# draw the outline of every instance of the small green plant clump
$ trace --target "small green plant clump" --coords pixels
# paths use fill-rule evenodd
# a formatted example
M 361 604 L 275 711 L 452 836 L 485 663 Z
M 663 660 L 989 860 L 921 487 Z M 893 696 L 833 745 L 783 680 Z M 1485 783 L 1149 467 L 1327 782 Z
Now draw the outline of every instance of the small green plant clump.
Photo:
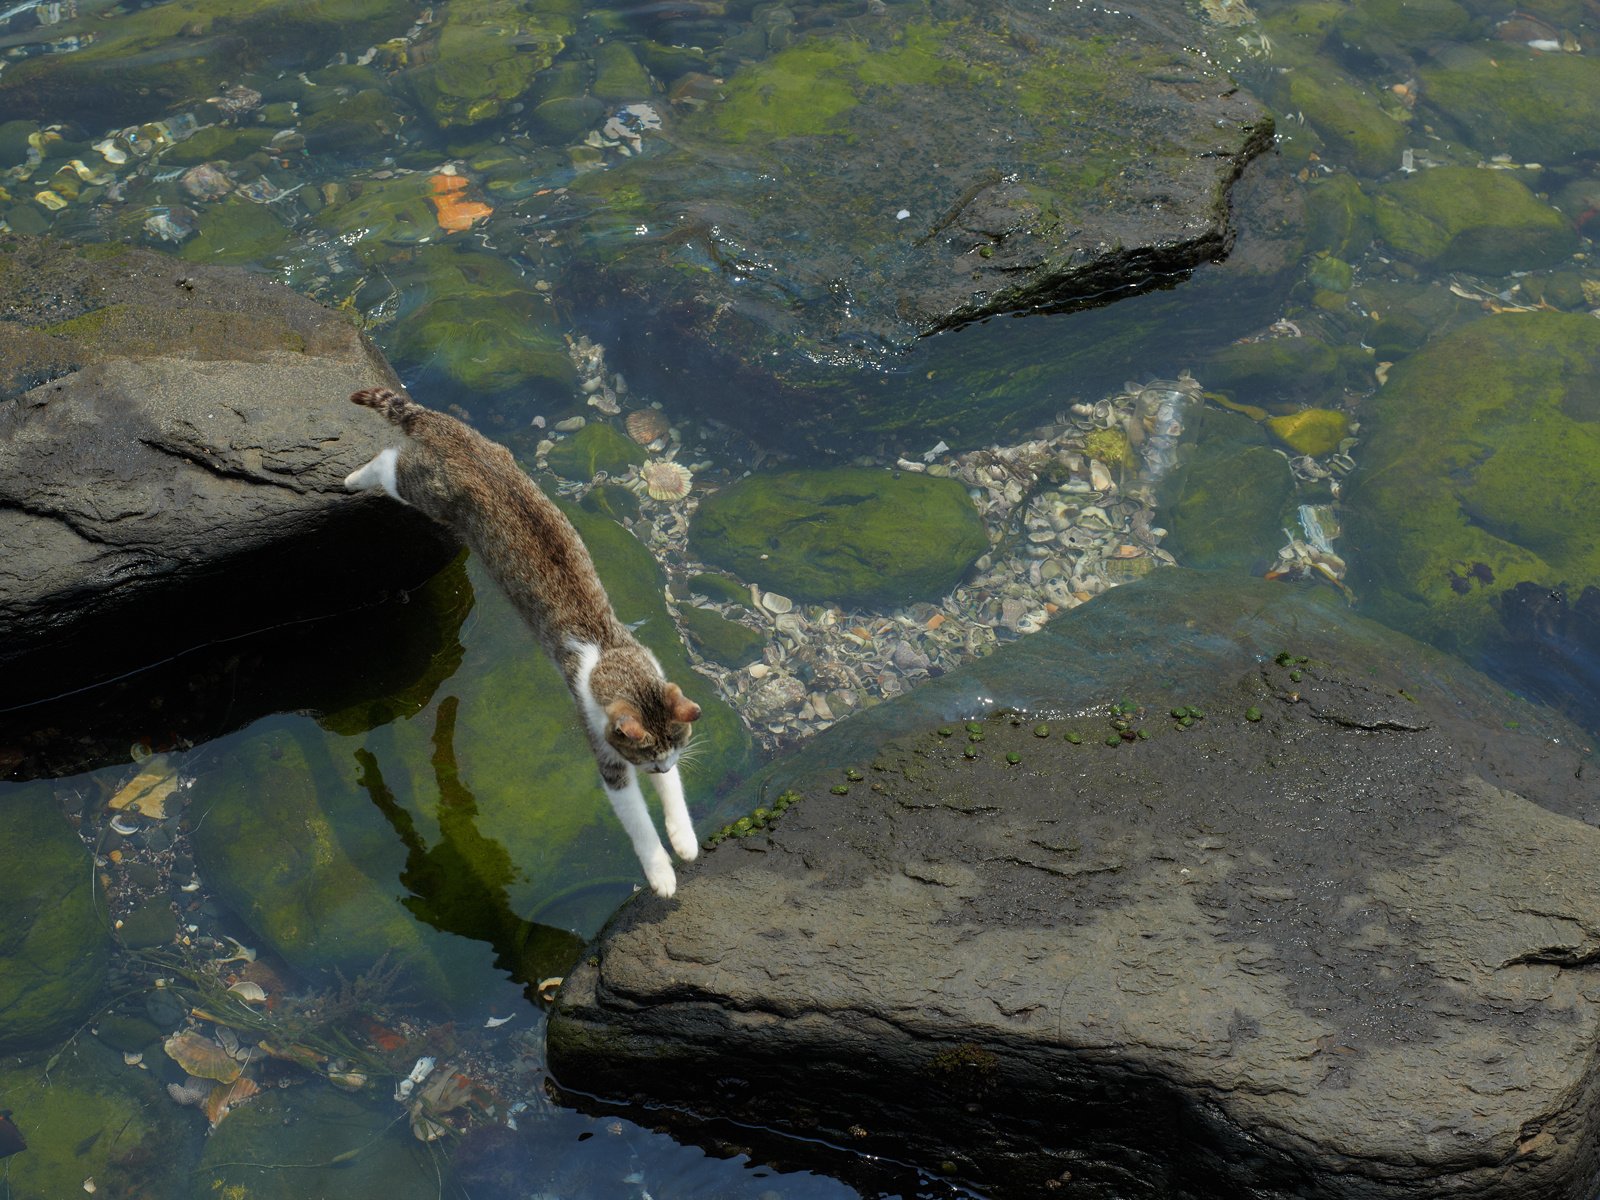
M 730 838 L 741 838 L 769 828 L 774 825 L 787 809 L 804 798 L 794 790 L 786 790 L 775 799 L 770 807 L 757 807 L 752 813 L 725 826 L 707 839 L 705 845 L 709 849 Z M 836 794 L 848 793 L 848 788 L 839 784 L 833 789 Z

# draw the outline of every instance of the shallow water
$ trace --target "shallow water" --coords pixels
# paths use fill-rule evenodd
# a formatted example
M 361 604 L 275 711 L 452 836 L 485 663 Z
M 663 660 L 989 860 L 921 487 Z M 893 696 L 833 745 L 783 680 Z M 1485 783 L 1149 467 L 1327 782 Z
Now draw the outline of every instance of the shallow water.
M 655 1119 L 549 1089 L 542 1065 L 543 982 L 560 977 L 638 883 L 637 864 L 606 809 L 558 682 L 475 565 L 456 567 L 425 595 L 303 631 L 202 648 L 98 688 L 0 714 L 0 802 L 90 888 L 80 962 L 108 956 L 90 995 L 63 993 L 84 1015 L 71 1031 L 12 1042 L 0 1064 L 0 1103 L 31 1148 L 3 1159 L 0 1197 L 58 1196 L 81 1186 L 112 1196 L 303 1195 L 320 1186 L 428 1197 L 820 1197 L 968 1195 L 930 1163 L 902 1166 L 799 1140 L 753 1159 L 744 1129 L 704 1125 L 694 1147 L 653 1129 Z M 594 282 L 582 260 L 594 248 L 566 240 L 559 191 L 574 178 L 570 144 L 513 110 L 469 131 L 423 131 L 397 74 L 362 77 L 391 115 L 334 120 L 305 143 L 238 146 L 229 162 L 257 189 L 250 202 L 182 193 L 169 147 L 117 164 L 74 149 L 91 168 L 77 195 L 39 203 L 66 156 L 33 168 L 0 106 L 0 144 L 15 151 L 0 213 L 17 230 L 151 245 L 269 271 L 315 298 L 360 312 L 413 391 L 436 407 L 456 406 L 529 460 L 557 420 L 594 413 L 581 396 L 493 373 L 506 331 L 463 335 L 478 363 L 456 361 L 452 341 L 418 341 L 428 305 L 449 296 L 416 248 L 443 240 L 473 248 L 537 290 L 520 295 L 529 322 L 597 343 L 631 390 L 671 414 L 702 490 L 759 465 L 859 456 L 877 463 L 920 458 L 941 436 L 888 419 L 966 387 L 981 422 L 954 446 L 1021 442 L 1056 413 L 1139 382 L 1205 370 L 1229 344 L 1318 340 L 1345 357 L 1306 374 L 1238 371 L 1225 389 L 1234 404 L 1339 409 L 1361 422 L 1391 365 L 1466 324 L 1548 306 L 1581 312 L 1600 303 L 1600 277 L 1579 252 L 1539 271 L 1442 269 L 1359 231 L 1335 256 L 1310 240 L 1283 271 L 1207 267 L 1160 290 L 1087 312 L 991 321 L 932 339 L 904 361 L 859 374 L 860 429 L 749 420 L 706 354 Z M 1502 166 L 1583 230 L 1600 200 L 1592 153 L 1518 153 L 1540 139 L 1538 113 L 1513 129 L 1504 162 L 1466 146 L 1475 130 L 1414 108 L 1418 72 L 1488 47 L 1510 56 L 1553 33 L 1550 64 L 1591 63 L 1593 9 L 1551 2 L 1528 30 L 1499 28 L 1500 11 L 1443 4 L 1432 27 L 1386 27 L 1377 4 L 1310 55 L 1293 40 L 1334 21 L 1326 5 L 1265 4 L 1237 24 L 1211 24 L 1212 52 L 1275 109 L 1280 141 L 1239 186 L 1240 261 L 1282 237 L 1280 199 L 1347 170 L 1373 191 L 1436 163 Z M 592 10 L 565 54 L 577 60 L 610 40 L 637 48 L 667 87 L 692 69 L 730 69 L 776 28 L 824 29 L 858 14 L 859 5 L 761 6 L 686 3 Z M 230 1028 L 314 1048 L 319 1064 L 250 1063 L 269 1095 L 240 1103 L 208 1138 L 201 1110 L 172 1103 L 164 1085 L 185 1079 L 158 1037 L 195 1007 L 207 1034 Z M 340 227 L 319 220 L 357 181 L 420 180 L 445 162 L 485 161 L 507 138 L 525 158 L 510 170 L 459 168 L 497 213 L 460 234 L 385 230 L 407 201 Z M 1597 715 L 1583 656 L 1492 632 L 1462 652 L 1592 727 Z M 82 1 L 0 10 L 0 51 L 14 64 L 111 35 L 138 10 Z M 1407 129 L 1405 156 L 1369 162 L 1304 111 L 1312 57 L 1366 106 Z M 290 129 L 328 110 L 314 89 L 349 87 L 350 54 L 304 76 L 267 67 L 239 78 Z M 736 785 L 753 760 L 731 724 L 688 782 L 704 830 L 750 807 Z M 45 119 L 67 143 L 100 143 L 119 128 L 89 91 L 52 94 Z M 391 1094 L 413 1062 L 430 1056 L 461 1085 L 429 1100 L 442 1125 L 417 1124 Z M 185 39 L 211 35 L 201 0 L 149 6 L 184 17 L 138 51 L 148 62 L 182 62 Z M 1472 594 L 1493 571 L 1466 557 L 1413 596 L 1424 631 L 1437 593 Z M 1338 503 L 1360 475 L 1367 433 L 1343 446 L 1357 466 L 1302 481 L 1306 503 Z M 618 608 L 648 639 L 676 640 L 654 584 Z M 1348 535 L 1336 542 L 1362 604 L 1390 577 L 1362 563 L 1370 548 Z M 140 120 L 210 119 L 220 108 L 205 94 L 174 95 Z M 164 796 L 161 807 L 110 826 L 140 777 Z M 230 980 L 256 978 L 276 1003 L 266 1010 L 217 994 Z M 1279 542 L 1264 542 L 1226 570 L 1280 569 Z M 35 950 L 0 938 L 0 971 L 23 972 Z M 497 294 L 505 279 L 486 271 L 460 284 L 467 300 Z M 1217 501 L 1223 522 L 1247 519 L 1248 495 Z M 370 1080 L 348 1095 L 323 1078 L 335 1068 Z M 759 747 L 793 740 L 781 727 L 754 731 Z M 1593 363 L 1573 368 L 1578 387 L 1600 388 Z M 389 36 L 436 19 L 419 5 Z M 1386 330 L 1401 321 L 1416 332 L 1385 350 Z M 1593 580 L 1572 574 L 1537 581 L 1577 590 Z M 602 569 L 635 570 L 632 558 L 598 554 Z M 405 50 L 390 45 L 374 61 L 394 67 Z M 1018 636 L 991 615 L 992 639 Z

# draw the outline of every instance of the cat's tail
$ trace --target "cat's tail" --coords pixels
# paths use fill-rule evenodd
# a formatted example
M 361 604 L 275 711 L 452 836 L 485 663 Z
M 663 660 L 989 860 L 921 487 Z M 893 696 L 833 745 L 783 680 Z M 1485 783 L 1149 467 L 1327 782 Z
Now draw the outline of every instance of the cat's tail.
M 410 398 L 385 387 L 375 387 L 355 391 L 350 397 L 351 402 L 377 410 L 391 422 L 404 428 L 408 423 L 407 419 L 417 407 Z

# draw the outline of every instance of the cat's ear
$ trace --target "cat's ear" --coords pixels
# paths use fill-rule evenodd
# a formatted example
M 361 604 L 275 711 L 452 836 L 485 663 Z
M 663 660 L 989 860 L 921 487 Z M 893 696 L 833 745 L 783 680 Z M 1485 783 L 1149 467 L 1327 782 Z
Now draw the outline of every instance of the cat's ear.
M 631 705 L 619 700 L 607 707 L 607 715 L 617 733 L 630 741 L 641 741 L 646 733 L 638 712 Z
M 701 714 L 700 706 L 686 697 L 679 686 L 674 683 L 667 683 L 663 694 L 669 713 L 674 721 L 688 723 L 697 720 Z

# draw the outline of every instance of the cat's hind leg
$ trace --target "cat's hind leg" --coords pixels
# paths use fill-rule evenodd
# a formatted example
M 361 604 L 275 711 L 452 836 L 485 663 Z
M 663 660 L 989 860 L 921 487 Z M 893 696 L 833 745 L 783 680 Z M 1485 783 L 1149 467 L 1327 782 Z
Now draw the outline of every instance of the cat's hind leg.
M 651 819 L 644 796 L 639 786 L 635 769 L 627 765 L 621 786 L 612 786 L 611 780 L 603 780 L 603 786 L 614 812 L 628 835 L 652 890 L 664 898 L 672 898 L 676 889 L 676 877 L 670 860 Z
M 692 861 L 697 858 L 699 846 L 687 807 L 684 790 L 678 768 L 674 766 L 664 772 L 651 774 L 650 778 L 661 801 L 668 838 L 676 854 L 685 861 Z
M 396 464 L 400 449 L 392 447 L 380 452 L 367 464 L 346 476 L 344 484 L 347 491 L 355 492 L 380 488 L 396 499 L 402 499 L 398 493 L 396 479 Z

